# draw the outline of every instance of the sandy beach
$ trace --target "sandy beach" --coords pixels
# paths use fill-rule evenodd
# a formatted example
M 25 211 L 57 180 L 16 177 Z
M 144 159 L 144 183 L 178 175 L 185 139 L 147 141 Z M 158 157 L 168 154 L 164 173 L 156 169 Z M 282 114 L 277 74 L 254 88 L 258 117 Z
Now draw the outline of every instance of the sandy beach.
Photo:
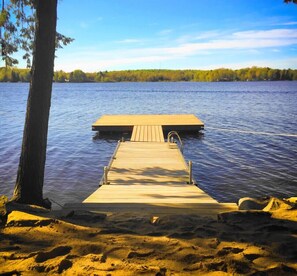
M 86 211 L 71 210 L 49 211 L 31 206 L 25 208 L 15 204 L 8 215 L 6 223 L 2 221 L 0 240 L 0 275 L 54 275 L 58 274 L 67 275 L 297 275 L 297 219 L 296 198 L 290 201 L 271 199 L 264 210 L 227 212 L 214 216 L 201 216 L 197 214 L 160 214 L 115 212 L 111 213 L 93 213 Z

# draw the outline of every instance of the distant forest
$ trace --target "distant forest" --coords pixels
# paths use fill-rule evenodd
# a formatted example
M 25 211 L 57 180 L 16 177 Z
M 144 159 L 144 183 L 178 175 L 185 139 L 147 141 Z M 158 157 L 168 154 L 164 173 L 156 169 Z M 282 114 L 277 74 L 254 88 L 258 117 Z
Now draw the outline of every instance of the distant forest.
M 60 70 L 55 72 L 53 80 L 55 82 L 73 82 L 77 83 L 82 82 L 171 82 L 185 81 L 200 82 L 235 81 L 264 81 L 269 80 L 273 81 L 284 80 L 297 80 L 297 69 L 274 69 L 266 67 L 252 67 L 243 69 L 233 70 L 224 68 L 211 70 L 134 70 L 112 71 L 103 71 L 91 73 L 86 73 L 81 70 L 75 70 L 69 73 Z M 9 68 L 2 67 L 0 70 L 0 82 L 30 82 L 30 69 L 19 69 L 11 67 Z

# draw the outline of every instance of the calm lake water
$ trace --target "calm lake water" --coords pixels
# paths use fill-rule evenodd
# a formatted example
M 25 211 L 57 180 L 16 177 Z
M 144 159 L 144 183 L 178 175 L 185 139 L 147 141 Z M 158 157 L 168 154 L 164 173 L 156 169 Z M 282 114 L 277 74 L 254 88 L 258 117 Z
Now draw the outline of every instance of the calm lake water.
M 284 197 L 297 196 L 297 82 L 249 82 L 217 83 L 183 83 L 118 83 L 54 84 L 49 129 L 44 195 L 61 204 L 67 202 L 80 202 L 97 188 L 104 167 L 108 162 L 120 136 L 101 137 L 91 130 L 91 124 L 103 114 L 152 114 L 195 113 L 205 124 L 205 130 L 199 135 L 181 135 L 185 145 L 184 154 L 186 159 L 193 161 L 194 176 L 200 187 L 220 202 L 235 202 L 240 198 L 246 196 L 256 197 L 270 195 Z M 29 84 L 20 83 L 0 83 L 0 194 L 12 195 L 18 165 Z

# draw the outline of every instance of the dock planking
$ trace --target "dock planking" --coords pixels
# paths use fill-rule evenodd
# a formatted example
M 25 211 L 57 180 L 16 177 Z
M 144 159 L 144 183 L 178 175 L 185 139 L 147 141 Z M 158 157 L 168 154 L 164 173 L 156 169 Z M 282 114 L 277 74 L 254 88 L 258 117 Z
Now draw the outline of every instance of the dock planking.
M 183 155 L 178 147 L 171 147 L 169 143 L 165 142 L 163 130 L 173 130 L 180 129 L 186 131 L 199 130 L 205 126 L 197 117 L 192 114 L 182 114 L 180 115 L 107 115 L 103 116 L 92 125 L 93 130 L 106 131 L 126 131 L 128 126 L 132 133 L 131 140 L 126 142 L 119 142 L 114 154 L 111 159 L 108 168 L 107 181 L 106 185 L 102 185 L 104 181 L 104 176 L 101 181 L 99 188 L 83 201 L 83 205 L 91 210 L 112 211 L 141 211 L 174 213 L 179 212 L 193 212 L 206 215 L 209 214 L 216 215 L 218 212 L 238 209 L 235 203 L 220 204 L 196 185 L 189 183 L 189 169 Z
M 153 114 L 154 115 L 104 115 L 99 118 L 96 122 L 92 124 L 92 130 L 96 131 L 107 132 L 128 131 L 132 132 L 134 126 L 161 126 L 164 131 L 171 131 L 171 130 L 192 132 L 200 130 L 204 128 L 204 123 L 198 118 L 193 114 L 161 114 L 157 115 Z
M 162 127 L 159 125 L 135 125 L 133 128 L 132 135 L 130 141 L 139 142 L 164 142 L 164 137 Z

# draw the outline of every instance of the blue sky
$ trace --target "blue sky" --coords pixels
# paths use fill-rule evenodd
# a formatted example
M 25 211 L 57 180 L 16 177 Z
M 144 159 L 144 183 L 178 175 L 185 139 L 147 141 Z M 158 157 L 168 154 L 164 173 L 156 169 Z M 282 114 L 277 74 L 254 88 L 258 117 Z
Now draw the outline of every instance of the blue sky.
M 275 68 L 297 68 L 297 4 L 284 4 L 282 0 L 135 0 L 60 0 L 58 7 L 58 31 L 75 39 L 72 44 L 58 51 L 55 63 L 55 70 L 71 71 L 79 68 L 87 72 L 106 70 L 147 69 L 187 69 L 240 68 L 251 66 L 267 66 Z

